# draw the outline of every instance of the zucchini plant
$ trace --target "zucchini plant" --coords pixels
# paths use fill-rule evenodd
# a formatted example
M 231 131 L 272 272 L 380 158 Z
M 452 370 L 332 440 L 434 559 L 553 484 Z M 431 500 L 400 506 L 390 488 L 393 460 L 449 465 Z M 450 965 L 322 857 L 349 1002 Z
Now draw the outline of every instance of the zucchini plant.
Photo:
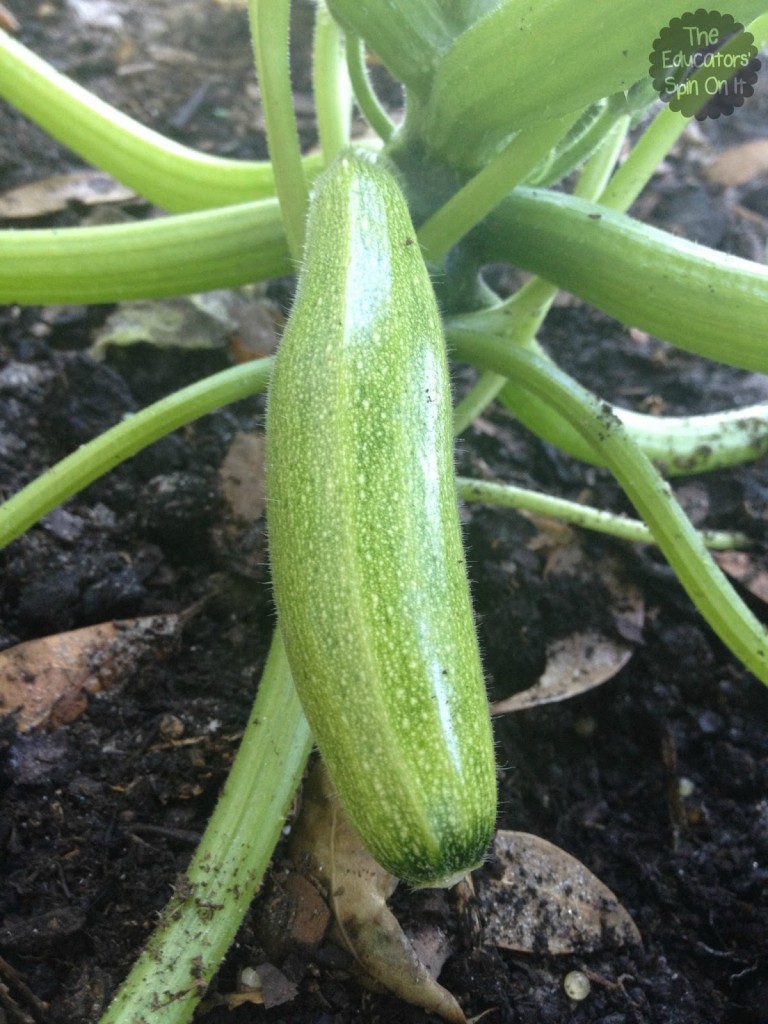
M 349 814 L 376 856 L 412 884 L 446 883 L 481 861 L 494 818 L 493 755 L 453 491 L 446 353 L 481 370 L 478 381 L 453 411 L 453 430 L 461 430 L 497 397 L 528 426 L 581 459 L 610 468 L 622 486 L 650 532 L 706 620 L 757 677 L 768 683 L 765 631 L 723 576 L 661 475 L 736 464 L 768 450 L 768 406 L 665 421 L 609 406 L 574 382 L 539 347 L 535 336 L 560 287 L 689 351 L 767 372 L 768 269 L 650 229 L 626 212 L 688 121 L 669 105 L 654 110 L 647 63 L 655 35 L 680 11 L 666 0 L 528 3 L 517 0 L 319 0 L 316 11 L 314 86 L 322 153 L 301 155 L 292 107 L 288 59 L 289 1 L 248 0 L 271 160 L 245 163 L 194 152 L 138 124 L 70 81 L 9 36 L 0 32 L 0 95 L 77 152 L 162 207 L 166 216 L 122 226 L 0 231 L 0 301 L 11 303 L 100 303 L 229 287 L 282 275 L 301 263 L 301 283 L 269 396 L 269 524 L 279 627 L 231 779 L 186 874 L 190 886 L 176 896 L 102 1021 L 188 1021 L 265 871 L 313 739 L 324 755 Z M 0 507 L 0 545 L 16 539 L 60 502 L 156 439 L 203 414 L 268 386 L 273 359 L 232 368 L 163 399 L 74 452 Z M 405 119 L 396 125 L 378 101 L 365 69 L 366 52 L 375 53 L 405 90 Z M 536 274 L 511 297 L 493 294 L 479 272 L 490 260 L 515 264 Z M 543 497 L 462 480 L 461 496 L 568 511 Z M 730 9 L 760 45 L 768 38 L 766 0 L 737 0 Z M 349 151 L 351 93 L 376 136 L 363 153 Z M 627 521 L 595 510 L 589 521 L 624 537 Z M 630 128 L 646 125 L 619 166 Z M 340 689 L 333 685 L 338 661 L 345 671 Z

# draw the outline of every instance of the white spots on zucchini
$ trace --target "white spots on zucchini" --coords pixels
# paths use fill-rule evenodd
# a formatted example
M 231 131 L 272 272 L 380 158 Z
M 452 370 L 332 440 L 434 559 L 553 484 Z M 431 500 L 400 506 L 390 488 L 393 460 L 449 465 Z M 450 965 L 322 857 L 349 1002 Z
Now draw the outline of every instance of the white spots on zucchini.
M 480 859 L 495 822 L 495 773 L 486 698 L 464 572 L 453 487 L 449 393 L 442 334 L 431 286 L 416 245 L 404 248 L 402 239 L 416 237 L 394 178 L 369 160 L 346 156 L 317 185 L 308 227 L 308 253 L 290 329 L 291 359 L 278 354 L 270 401 L 268 485 L 281 500 L 268 505 L 275 594 L 297 690 L 349 817 L 373 852 L 388 868 L 416 886 L 470 869 Z

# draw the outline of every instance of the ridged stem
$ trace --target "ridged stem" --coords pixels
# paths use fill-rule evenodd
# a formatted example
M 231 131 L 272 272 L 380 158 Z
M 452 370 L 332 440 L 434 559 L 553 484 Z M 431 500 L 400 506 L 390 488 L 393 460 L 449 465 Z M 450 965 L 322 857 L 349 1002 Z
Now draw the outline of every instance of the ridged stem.
M 90 163 L 103 169 L 164 210 L 178 213 L 229 205 L 275 195 L 274 175 L 270 161 L 244 162 L 208 155 L 184 146 L 137 122 L 64 75 L 5 32 L 0 32 L 0 95 L 52 136 L 72 149 Z M 316 173 L 320 162 L 316 156 L 307 160 L 310 173 Z
M 7 304 L 104 303 L 133 299 L 172 296 L 236 286 L 289 273 L 292 269 L 277 200 L 267 199 L 255 202 L 138 222 L 85 228 L 39 229 L 0 232 L 0 301 Z
M 702 540 L 680 507 L 667 483 L 632 439 L 607 403 L 601 403 L 571 379 L 530 351 L 506 347 L 497 339 L 467 332 L 464 337 L 453 336 L 453 346 L 458 357 L 473 364 L 514 378 L 541 400 L 551 405 L 594 449 L 608 466 L 647 525 L 695 606 L 720 638 L 752 673 L 768 685 L 768 635 L 765 628 L 741 600 L 711 557 Z
M 303 169 L 291 87 L 289 51 L 290 0 L 248 0 L 254 57 L 256 64 L 270 156 L 275 176 L 275 183 L 290 253 L 294 260 L 300 259 L 303 249 L 304 227 L 308 205 L 308 188 Z
M 55 507 L 145 447 L 182 426 L 220 407 L 261 392 L 266 387 L 272 367 L 272 358 L 267 358 L 230 368 L 182 389 L 136 413 L 76 450 L 42 474 L 23 489 L 0 505 L 0 549 L 8 544 Z
M 184 876 L 159 919 L 152 936 L 99 1024 L 187 1024 L 227 951 L 264 876 L 301 777 L 311 746 L 311 737 L 294 688 L 279 632 L 276 631 L 255 701 L 237 755 L 211 819 Z
M 340 151 L 349 145 L 352 107 L 352 91 L 344 54 L 344 43 L 341 31 L 330 15 L 324 0 L 318 0 L 315 16 L 315 27 L 313 57 L 313 89 L 319 137 L 324 162 L 327 166 Z

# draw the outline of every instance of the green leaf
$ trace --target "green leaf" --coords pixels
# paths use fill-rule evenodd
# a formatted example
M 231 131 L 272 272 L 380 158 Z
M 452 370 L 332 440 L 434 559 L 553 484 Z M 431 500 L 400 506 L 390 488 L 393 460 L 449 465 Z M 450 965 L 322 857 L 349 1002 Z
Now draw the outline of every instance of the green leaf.
M 429 148 L 455 166 L 470 169 L 482 164 L 485 155 L 503 143 L 512 133 L 537 122 L 582 109 L 603 97 L 628 90 L 649 74 L 649 57 L 655 37 L 683 8 L 669 0 L 594 0 L 589 4 L 576 4 L 571 0 L 507 0 L 464 32 L 440 61 L 425 108 L 419 112 L 419 131 Z M 742 0 L 731 5 L 728 12 L 745 24 L 765 10 L 764 0 Z
M 488 11 L 498 6 L 499 0 L 376 0 L 328 0 L 327 5 L 333 15 L 343 27 L 361 37 L 372 51 L 377 54 L 394 76 L 415 92 L 425 92 L 441 56 L 451 45 L 458 35 Z

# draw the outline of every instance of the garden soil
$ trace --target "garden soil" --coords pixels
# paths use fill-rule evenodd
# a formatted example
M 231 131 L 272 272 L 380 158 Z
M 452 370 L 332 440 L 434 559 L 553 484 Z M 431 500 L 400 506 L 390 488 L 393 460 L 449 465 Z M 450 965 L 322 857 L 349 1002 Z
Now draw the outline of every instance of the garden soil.
M 466 505 L 462 509 L 475 604 L 491 695 L 498 700 L 536 681 L 554 641 L 590 631 L 631 646 L 632 657 L 607 684 L 581 696 L 496 719 L 501 786 L 500 827 L 539 835 L 578 859 L 614 892 L 639 929 L 642 943 L 559 955 L 505 950 L 486 943 L 476 917 L 454 897 L 397 890 L 392 905 L 407 930 L 434 928 L 450 953 L 439 977 L 470 1016 L 506 1024 L 767 1024 L 768 1014 L 768 694 L 716 640 L 654 549 L 558 529 L 511 512 Z M 21 732 L 13 714 L 0 722 L 0 1021 L 56 1024 L 96 1021 L 146 939 L 200 837 L 237 748 L 274 625 L 259 488 L 242 506 L 233 495 L 232 451 L 247 450 L 257 481 L 264 401 L 255 397 L 202 419 L 143 452 L 73 499 L 0 555 L 0 648 L 114 620 L 157 618 L 175 624 L 171 643 L 146 642 L 115 685 L 88 696 L 72 695 L 47 727 Z M 23 40 L 70 75 L 138 118 L 189 144 L 237 157 L 265 156 L 243 10 L 206 0 L 184 3 L 17 3 L 12 3 Z M 141 344 L 115 349 L 97 363 L 87 351 L 114 308 L 6 308 L 0 312 L 0 488 L 5 497 L 79 445 L 164 394 L 228 365 L 243 342 L 190 351 Z M 679 415 L 768 399 L 768 379 L 692 358 L 565 297 L 554 309 L 541 339 L 566 368 L 604 397 L 627 407 Z M 331 941 L 269 964 L 268 1008 L 255 1001 L 226 1005 L 248 969 L 270 960 L 260 937 L 266 898 L 256 899 L 215 982 L 201 1022 L 327 1024 L 422 1022 L 425 1012 L 357 985 Z M 703 170 L 717 151 L 766 135 L 768 92 L 763 93 L 730 117 L 693 128 L 661 168 L 636 212 L 670 230 L 752 258 L 764 258 L 768 218 L 768 176 L 725 187 L 706 182 Z M 457 462 L 462 473 L 513 483 L 631 513 L 608 473 L 585 467 L 528 434 L 496 408 L 458 441 Z M 765 549 L 768 514 L 768 469 L 764 459 L 746 468 L 675 480 L 675 488 L 698 526 L 740 529 L 756 542 L 742 566 L 740 591 L 763 622 L 768 618 Z M 0 111 L 0 191 L 83 167 L 73 155 L 5 106 Z M 311 7 L 296 6 L 295 87 L 303 141 L 314 143 L 307 61 Z M 84 223 L 104 214 L 80 203 L 6 225 L 17 228 Z M 643 612 L 630 626 L 616 607 L 615 588 L 594 569 L 608 560 Z M 575 968 L 587 974 L 592 990 L 582 1002 L 568 998 L 562 981 Z M 274 282 L 259 309 L 287 310 L 292 282 Z M 147 216 L 151 211 L 138 198 L 109 209 L 110 217 Z M 553 571 L 567 550 L 579 550 L 571 571 Z M 457 392 L 472 379 L 457 367 Z M 271 877 L 286 861 L 280 845 Z M 492 860 L 479 880 L 499 869 Z

